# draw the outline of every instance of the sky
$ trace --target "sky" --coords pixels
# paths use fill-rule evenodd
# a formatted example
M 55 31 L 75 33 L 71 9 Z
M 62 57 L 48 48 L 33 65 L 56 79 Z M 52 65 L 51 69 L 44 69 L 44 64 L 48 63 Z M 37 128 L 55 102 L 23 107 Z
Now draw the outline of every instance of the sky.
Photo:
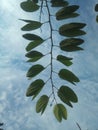
M 97 0 L 85 0 L 87 1 L 81 0 L 80 1 L 74 0 L 69 0 L 70 4 L 76 4 L 80 5 L 79 13 L 82 15 L 78 16 L 80 17 L 73 20 L 82 21 L 88 24 L 85 29 L 87 31 L 87 35 L 83 36 L 85 42 L 83 45 L 84 51 L 78 52 L 74 52 L 66 55 L 73 57 L 73 65 L 69 69 L 73 71 L 79 78 L 81 82 L 75 87 L 71 86 L 74 90 L 78 96 L 78 100 L 79 100 L 77 104 L 72 104 L 75 106 L 72 108 L 67 107 L 68 113 L 68 119 L 63 121 L 62 123 L 58 123 L 54 117 L 52 112 L 52 108 L 49 106 L 43 115 L 41 116 L 35 112 L 35 107 L 36 99 L 32 103 L 31 98 L 27 98 L 25 95 L 26 90 L 30 82 L 26 77 L 26 73 L 30 66 L 26 61 L 25 54 L 26 53 L 25 48 L 28 43 L 27 40 L 23 39 L 22 36 L 23 33 L 20 28 L 25 24 L 19 20 L 20 18 L 27 19 L 32 19 L 32 14 L 24 12 L 20 7 L 20 3 L 24 0 L 0 0 L 0 122 L 4 122 L 3 128 L 6 130 L 11 130 L 15 129 L 20 130 L 51 130 L 51 128 L 54 130 L 79 130 L 76 124 L 76 122 L 81 126 L 82 130 L 98 130 L 98 31 L 98 25 L 95 20 L 97 13 L 94 12 L 94 6 L 97 2 Z M 39 48 L 42 51 L 47 52 L 49 45 L 46 44 Z M 47 59 L 42 62 L 42 64 L 48 63 Z M 33 19 L 36 19 L 37 15 L 33 15 Z M 55 49 L 55 56 L 59 51 Z M 56 34 L 54 39 L 59 40 Z M 45 73 L 44 72 L 43 78 L 47 77 Z M 61 81 L 57 80 L 58 85 Z M 55 63 L 56 69 L 58 69 L 58 65 L 57 67 Z M 41 32 L 35 31 L 39 34 Z M 46 34 L 49 32 L 47 30 Z M 46 18 L 45 16 L 44 14 L 44 18 Z

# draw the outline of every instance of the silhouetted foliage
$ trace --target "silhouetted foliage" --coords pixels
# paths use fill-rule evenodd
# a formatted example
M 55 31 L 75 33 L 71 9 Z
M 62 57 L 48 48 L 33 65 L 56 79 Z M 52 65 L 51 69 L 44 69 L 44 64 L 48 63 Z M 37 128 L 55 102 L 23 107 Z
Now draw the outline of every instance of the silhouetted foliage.
M 41 96 L 38 100 L 36 106 L 36 112 L 39 113 L 43 114 L 49 103 L 50 100 L 51 103 L 49 104 L 54 105 L 53 110 L 55 116 L 58 121 L 61 122 L 64 118 L 66 121 L 67 117 L 67 110 L 64 104 L 68 105 L 69 107 L 73 107 L 72 103 L 76 103 L 78 102 L 78 98 L 74 91 L 67 84 L 63 84 L 60 86 L 56 86 L 55 83 L 56 82 L 53 77 L 55 74 L 59 79 L 60 81 L 64 80 L 74 85 L 75 85 L 80 81 L 78 77 L 72 72 L 67 68 L 72 65 L 72 60 L 73 58 L 65 56 L 66 52 L 70 53 L 71 52 L 79 51 L 83 50 L 83 48 L 79 46 L 84 43 L 84 41 L 81 37 L 81 36 L 86 34 L 86 33 L 83 29 L 86 25 L 85 23 L 79 22 L 74 22 L 64 23 L 64 20 L 74 18 L 80 16 L 78 15 L 81 15 L 76 12 L 79 8 L 79 6 L 77 5 L 69 5 L 69 1 L 59 0 L 25 0 L 27 1 L 23 1 L 20 5 L 22 9 L 27 12 L 34 13 L 36 12 L 34 11 L 38 11 L 39 19 L 39 21 L 35 21 L 34 19 L 30 20 L 20 19 L 26 23 L 21 29 L 23 31 L 31 31 L 42 28 L 41 29 L 43 32 L 43 25 L 47 24 L 48 23 L 50 33 L 47 37 L 47 39 L 43 39 L 44 36 L 42 37 L 32 32 L 23 34 L 23 36 L 26 40 L 30 41 L 26 48 L 27 53 L 26 54 L 27 59 L 28 57 L 28 62 L 32 63 L 32 65 L 29 69 L 27 73 L 27 77 L 33 80 L 31 84 L 29 86 L 26 93 L 26 96 L 32 96 L 33 99 L 43 90 L 45 86 L 47 86 L 47 82 L 51 82 L 51 86 L 47 87 L 50 88 L 51 89 L 51 93 L 46 93 Z M 36 47 L 41 46 L 44 44 L 48 44 L 47 43 L 49 39 L 51 44 L 50 48 L 50 52 L 45 54 L 39 50 L 38 52 L 38 48 L 36 51 Z M 54 31 L 62 37 L 64 39 L 60 41 L 59 45 L 55 43 L 54 35 Z M 50 74 L 48 71 L 48 76 L 46 81 L 41 77 L 42 72 L 46 70 L 48 68 L 50 68 Z M 47 56 L 48 54 L 50 57 L 50 62 L 51 63 L 42 65 L 40 61 Z M 59 70 L 55 72 L 54 69 L 53 64 L 54 66 L 55 61 L 57 61 L 57 66 L 59 66 L 62 64 L 65 66 Z M 55 60 L 54 56 L 54 47 L 58 47 L 61 51 L 57 56 Z M 53 20 L 52 21 L 53 16 L 56 20 L 56 23 L 60 22 L 62 24 L 60 24 L 55 31 L 54 27 Z M 46 16 L 47 14 L 47 20 L 43 22 L 42 16 L 45 11 L 47 11 Z M 56 9 L 56 14 L 51 11 L 52 7 Z M 35 79 L 36 75 L 40 75 L 40 78 Z M 61 100 L 58 103 L 57 97 Z M 47 28 L 44 29 L 47 30 Z

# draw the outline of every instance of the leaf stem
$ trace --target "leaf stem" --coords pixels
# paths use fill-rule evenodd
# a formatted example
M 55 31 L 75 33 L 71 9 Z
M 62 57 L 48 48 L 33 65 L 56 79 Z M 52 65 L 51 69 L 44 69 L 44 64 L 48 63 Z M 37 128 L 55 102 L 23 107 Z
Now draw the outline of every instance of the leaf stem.
M 43 12 L 42 8 L 43 10 L 43 0 L 42 0 L 41 5 L 40 11 L 40 15 L 39 19 L 41 22 L 41 15 Z
M 46 82 L 44 83 L 47 84 L 47 83 L 50 79 L 50 76 Z
M 50 29 L 50 33 L 51 47 L 51 54 L 50 52 L 51 56 L 51 68 L 50 77 L 52 89 L 52 92 L 53 98 L 55 101 L 57 103 L 54 90 L 53 76 L 53 45 L 54 47 L 53 42 L 53 31 L 51 19 L 50 8 L 49 10 L 48 2 L 49 1 L 45 0 L 46 4 L 46 6 L 48 13 L 49 23 Z

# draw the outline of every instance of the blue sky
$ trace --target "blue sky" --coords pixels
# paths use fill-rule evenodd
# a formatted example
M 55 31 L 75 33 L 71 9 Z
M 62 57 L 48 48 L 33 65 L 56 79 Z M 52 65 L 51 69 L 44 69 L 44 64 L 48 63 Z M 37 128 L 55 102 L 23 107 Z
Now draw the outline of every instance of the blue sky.
M 73 20 L 79 20 L 88 23 L 87 27 L 84 29 L 88 31 L 87 36 L 84 36 L 85 42 L 83 46 L 84 51 L 80 52 L 75 52 L 67 55 L 74 57 L 73 62 L 74 63 L 70 69 L 80 78 L 81 82 L 77 86 L 73 87 L 74 91 L 78 94 L 79 102 L 75 104 L 73 109 L 68 107 L 67 106 L 68 112 L 68 120 L 61 123 L 58 123 L 53 116 L 51 107 L 48 107 L 45 113 L 41 116 L 35 112 L 35 101 L 32 102 L 31 99 L 26 97 L 25 94 L 28 84 L 30 83 L 25 76 L 29 66 L 26 62 L 25 53 L 25 48 L 28 42 L 22 38 L 23 31 L 22 33 L 20 29 L 23 25 L 23 22 L 19 21 L 18 18 L 31 19 L 32 15 L 21 10 L 19 5 L 22 0 L 16 1 L 18 0 L 0 0 L 0 122 L 5 122 L 4 128 L 7 130 L 11 130 L 15 129 L 20 130 L 51 130 L 51 128 L 54 130 L 79 130 L 75 123 L 78 122 L 83 130 L 97 130 L 98 128 L 98 71 L 98 25 L 95 20 L 96 13 L 94 11 L 94 6 L 97 0 L 86 0 L 86 2 L 83 0 L 79 1 L 75 0 L 70 0 L 71 4 L 74 3 L 81 5 L 79 10 L 82 15 L 78 18 Z M 44 50 L 48 51 L 48 46 L 44 45 Z M 32 16 L 36 19 L 36 15 Z M 46 77 L 45 73 L 42 77 Z M 57 54 L 59 51 L 54 52 Z M 39 49 L 43 50 L 43 47 Z M 60 82 L 58 80 L 57 84 Z M 45 65 L 45 60 L 44 63 Z

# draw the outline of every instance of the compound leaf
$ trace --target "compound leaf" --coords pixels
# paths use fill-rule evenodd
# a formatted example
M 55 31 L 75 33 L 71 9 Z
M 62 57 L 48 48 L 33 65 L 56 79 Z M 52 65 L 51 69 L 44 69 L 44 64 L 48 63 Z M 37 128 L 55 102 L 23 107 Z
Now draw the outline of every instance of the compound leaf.
M 49 36 L 46 40 L 50 40 L 52 42 L 50 50 L 47 54 L 51 55 L 50 63 L 51 72 L 53 72 L 53 59 L 52 54 L 54 50 L 53 48 L 54 38 L 54 33 L 52 32 L 51 31 L 55 31 L 51 25 L 50 20 L 54 14 L 53 10 L 51 13 L 50 3 L 53 5 L 51 6 L 54 7 L 59 7 L 57 12 L 55 16 L 56 18 L 56 20 L 62 20 L 64 19 L 77 17 L 79 14 L 75 12 L 80 7 L 77 5 L 68 6 L 69 3 L 67 1 L 63 0 L 53 0 L 47 1 L 46 0 L 44 4 L 44 0 L 38 1 L 40 0 L 26 0 L 23 2 L 21 2 L 21 7 L 24 11 L 31 12 L 37 11 L 40 7 L 41 10 L 39 11 L 40 15 L 40 21 L 36 21 L 21 19 L 19 19 L 27 23 L 20 29 L 23 31 L 31 31 L 39 28 L 44 24 L 48 23 L 49 27 L 50 25 L 51 30 Z M 64 51 L 70 52 L 80 50 L 82 50 L 82 48 L 78 46 L 81 45 L 84 41 L 84 40 L 77 38 L 73 38 L 74 37 L 80 36 L 85 34 L 87 33 L 81 29 L 87 25 L 84 23 L 73 22 L 71 23 L 65 24 L 60 26 L 59 30 L 59 34 L 63 36 L 70 37 L 72 37 L 70 38 L 65 39 L 60 42 L 60 49 Z M 42 44 L 45 40 L 43 39 L 39 36 L 35 34 L 27 33 L 22 36 L 26 39 L 31 41 L 30 42 L 27 46 L 26 49 L 28 51 L 26 55 L 25 56 L 29 58 L 28 62 L 35 62 L 42 58 L 44 56 L 41 52 L 33 50 L 36 46 L 37 47 Z M 74 91 L 70 88 L 66 86 L 62 85 L 58 90 L 57 94 L 61 101 L 71 107 L 73 107 L 72 103 L 74 103 L 78 102 L 78 100 L 77 96 Z M 29 86 L 26 93 L 26 96 L 32 96 L 33 98 L 34 99 L 41 91 L 45 84 L 45 82 L 41 79 L 37 79 L 33 81 Z M 73 73 L 69 70 L 65 69 L 61 69 L 58 74 L 58 76 L 62 79 L 71 83 L 75 85 L 78 81 L 79 83 L 79 78 Z M 56 103 L 53 110 L 55 116 L 58 121 L 61 122 L 63 118 L 64 119 L 67 120 L 67 111 L 64 105 L 60 103 Z M 46 95 L 42 95 L 39 99 L 36 104 L 36 112 L 39 113 L 43 114 L 48 104 L 50 96 L 49 97 Z M 39 64 L 36 64 L 29 68 L 27 75 L 30 79 L 36 76 L 42 72 L 43 70 L 47 68 Z M 61 55 L 58 54 L 57 59 L 59 62 L 67 66 L 73 65 L 72 64 L 72 58 Z M 42 23 L 40 22 L 42 18 L 42 12 L 48 10 L 48 16 L 46 22 Z M 53 99 L 51 105 L 55 99 L 55 93 L 53 89 L 52 88 Z M 98 11 L 98 4 L 96 4 L 95 11 Z M 53 80 L 51 83 L 52 87 L 54 86 Z M 98 21 L 98 17 L 96 17 L 96 21 Z M 53 78 L 52 76 L 50 73 L 50 77 Z M 42 32 L 44 28 L 45 27 L 43 27 Z M 49 78 L 47 81 L 50 80 Z M 39 5 L 36 4 L 38 3 Z M 59 8 L 62 7 L 61 9 Z M 49 9 L 48 7 L 49 5 Z M 44 9 L 45 6 L 45 10 Z

